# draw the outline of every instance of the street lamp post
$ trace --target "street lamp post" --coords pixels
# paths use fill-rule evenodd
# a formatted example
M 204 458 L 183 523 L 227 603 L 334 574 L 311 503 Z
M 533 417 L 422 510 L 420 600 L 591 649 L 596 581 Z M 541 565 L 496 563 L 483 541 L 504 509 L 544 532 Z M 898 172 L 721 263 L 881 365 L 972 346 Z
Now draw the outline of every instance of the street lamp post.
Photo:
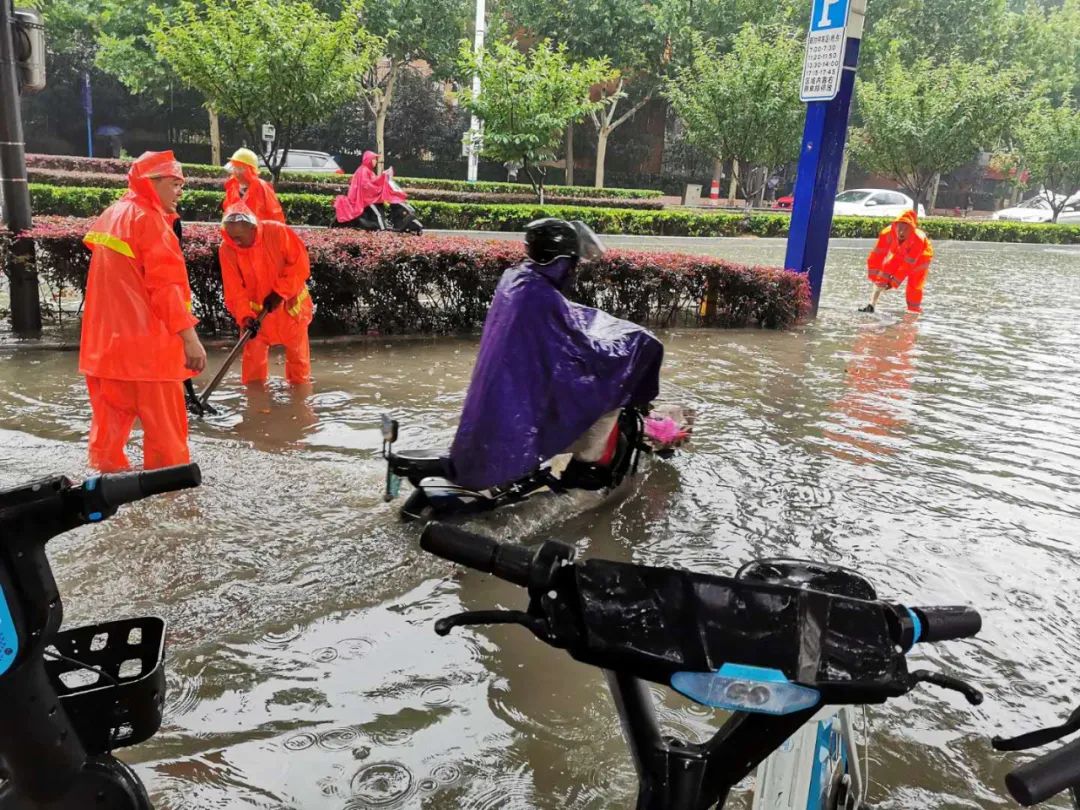
M 478 167 L 480 148 L 482 121 L 474 114 L 471 119 L 469 138 L 469 146 L 468 181 L 475 183 L 478 178 Z M 484 47 L 485 32 L 486 4 L 485 0 L 476 0 L 475 34 L 474 41 L 474 52 L 478 58 L 482 58 Z M 472 89 L 473 99 L 478 98 L 481 92 L 481 82 L 479 72 L 473 75 Z

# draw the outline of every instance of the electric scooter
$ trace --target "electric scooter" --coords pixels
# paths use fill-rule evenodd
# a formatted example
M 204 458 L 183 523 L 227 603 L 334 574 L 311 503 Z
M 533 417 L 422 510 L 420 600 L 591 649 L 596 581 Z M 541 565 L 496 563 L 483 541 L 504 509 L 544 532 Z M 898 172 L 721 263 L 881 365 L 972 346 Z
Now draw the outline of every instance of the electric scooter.
M 112 516 L 121 505 L 161 493 L 199 486 L 201 479 L 199 467 L 193 464 L 144 472 L 96 476 L 78 485 L 59 475 L 0 491 L 0 791 L 0 810 L 27 810 L 46 807 L 52 810 L 151 810 L 146 790 L 133 770 L 111 754 L 115 749 L 140 743 L 154 735 L 161 724 L 165 683 L 163 663 L 165 624 L 159 617 L 132 618 L 61 630 L 63 606 L 44 547 L 51 538 L 82 525 L 98 523 Z
M 389 502 L 398 496 L 402 479 L 408 480 L 413 489 L 399 512 L 403 520 L 427 520 L 472 515 L 522 503 L 537 496 L 563 495 L 572 492 L 591 491 L 599 493 L 601 500 L 638 472 L 641 455 L 647 454 L 669 459 L 689 434 L 689 425 L 679 425 L 674 438 L 666 442 L 653 437 L 646 420 L 663 419 L 686 422 L 680 408 L 669 408 L 665 411 L 651 413 L 637 408 L 625 408 L 620 414 L 617 425 L 619 436 L 615 458 L 610 465 L 590 465 L 568 461 L 568 457 L 557 457 L 512 483 L 485 490 L 474 490 L 454 483 L 446 449 L 420 449 L 396 451 L 392 448 L 398 437 L 399 423 L 388 416 L 382 418 L 383 457 L 388 461 L 384 500 Z
M 1006 776 L 1005 783 L 1010 794 L 1017 802 L 1026 807 L 1044 802 L 1061 793 L 1068 792 L 1074 806 L 1080 810 L 1080 736 L 1072 741 L 1018 768 Z M 1062 725 L 1027 733 L 1013 738 L 995 737 L 992 742 L 994 749 L 1001 751 L 1014 751 L 1027 750 L 1044 746 L 1080 732 L 1080 706 Z
M 534 548 L 504 543 L 445 524 L 430 523 L 421 536 L 422 549 L 528 589 L 528 609 L 473 611 L 442 618 L 434 628 L 442 636 L 457 627 L 520 624 L 542 641 L 605 671 L 639 778 L 636 810 L 701 810 L 724 806 L 732 789 L 829 707 L 882 703 L 925 683 L 960 692 L 973 706 L 983 701 L 979 690 L 949 675 L 907 668 L 906 654 L 914 644 L 972 637 L 982 628 L 979 613 L 967 607 L 908 607 L 879 600 L 872 585 L 859 574 L 841 567 L 796 560 L 761 560 L 744 565 L 732 578 L 602 560 L 575 561 L 574 547 L 552 540 Z M 829 755 L 805 762 L 778 793 L 779 778 L 757 784 L 755 808 L 857 808 L 862 800 L 844 768 L 836 768 L 838 736 L 829 734 L 817 751 Z M 667 736 L 660 730 L 647 681 L 666 686 L 703 705 L 728 710 L 733 714 L 709 741 L 698 745 Z

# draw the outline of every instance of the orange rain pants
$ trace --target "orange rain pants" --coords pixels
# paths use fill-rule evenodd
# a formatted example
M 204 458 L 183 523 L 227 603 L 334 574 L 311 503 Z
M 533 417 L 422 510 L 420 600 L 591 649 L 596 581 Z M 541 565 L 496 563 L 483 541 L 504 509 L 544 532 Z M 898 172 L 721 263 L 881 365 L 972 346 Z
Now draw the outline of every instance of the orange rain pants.
M 867 259 L 868 277 L 873 284 L 895 290 L 906 280 L 906 300 L 909 311 L 920 312 L 926 280 L 933 255 L 933 248 L 927 235 L 917 227 L 917 217 L 914 211 L 907 211 L 879 234 L 877 244 Z M 902 244 L 898 239 L 898 225 L 904 221 L 912 227 L 912 233 Z
M 277 198 L 272 185 L 258 177 L 258 173 L 247 164 L 234 164 L 243 174 L 243 179 L 233 176 L 226 180 L 223 208 L 227 213 L 235 203 L 243 202 L 255 216 L 259 222 L 267 221 L 286 222 L 285 214 Z M 242 183 L 246 188 L 246 192 L 241 194 Z
M 126 470 L 131 466 L 124 449 L 136 418 L 140 419 L 143 429 L 144 468 L 149 469 L 189 463 L 188 426 L 183 384 L 179 382 L 144 382 L 116 380 L 87 376 L 86 380 L 93 413 L 89 441 L 90 465 L 103 472 Z
M 268 354 L 270 346 L 281 345 L 285 348 L 285 377 L 291 383 L 298 384 L 310 381 L 310 356 L 308 328 L 313 316 L 313 306 L 306 285 L 310 272 L 309 256 L 303 242 L 291 228 L 280 223 L 259 221 L 254 245 L 242 248 L 223 231 L 219 254 L 226 306 L 238 325 L 262 312 L 264 299 L 273 291 L 281 296 L 284 302 L 263 318 L 258 334 L 244 346 L 242 366 L 242 383 L 265 381 L 268 377 Z M 230 207 L 228 213 L 247 210 L 242 202 Z
M 146 469 L 188 462 L 187 421 L 181 382 L 195 375 L 186 369 L 183 343 L 178 334 L 198 323 L 191 313 L 191 294 L 183 254 L 172 226 L 177 216 L 165 213 L 150 180 L 161 176 L 182 179 L 181 167 L 171 152 L 147 153 L 131 164 L 128 193 L 101 214 L 83 240 L 92 253 L 86 287 L 79 362 L 80 372 L 87 378 L 92 414 L 90 433 L 90 464 L 108 472 L 129 467 L 124 448 L 136 417 L 143 423 L 145 456 Z

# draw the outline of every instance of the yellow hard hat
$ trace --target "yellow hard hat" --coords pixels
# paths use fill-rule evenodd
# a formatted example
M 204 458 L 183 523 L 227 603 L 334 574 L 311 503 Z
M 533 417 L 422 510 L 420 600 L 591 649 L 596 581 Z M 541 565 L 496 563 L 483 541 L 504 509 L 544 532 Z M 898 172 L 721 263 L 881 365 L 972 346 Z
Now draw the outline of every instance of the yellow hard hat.
M 229 163 L 238 163 L 247 165 L 258 172 L 258 160 L 257 156 L 252 150 L 245 148 L 240 148 L 234 152 L 230 159 Z

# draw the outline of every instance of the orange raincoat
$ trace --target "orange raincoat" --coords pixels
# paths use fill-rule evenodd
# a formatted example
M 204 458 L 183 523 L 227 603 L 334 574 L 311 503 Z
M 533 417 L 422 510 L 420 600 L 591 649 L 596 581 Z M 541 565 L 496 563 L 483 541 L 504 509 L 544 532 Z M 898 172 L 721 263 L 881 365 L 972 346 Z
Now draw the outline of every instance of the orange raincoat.
M 907 280 L 906 297 L 908 310 L 920 313 L 925 283 L 933 255 L 933 248 L 928 237 L 918 226 L 916 213 L 910 210 L 905 212 L 879 234 L 877 244 L 867 259 L 868 277 L 872 283 L 892 289 L 897 288 Z M 913 232 L 902 244 L 898 236 L 898 225 L 903 222 L 909 223 Z
M 310 358 L 308 328 L 313 316 L 313 305 L 305 283 L 311 274 L 306 246 L 292 229 L 282 223 L 258 221 L 255 243 L 247 248 L 241 247 L 224 232 L 219 252 L 226 307 L 239 325 L 249 318 L 254 318 L 262 311 L 264 299 L 273 291 L 281 296 L 284 303 L 264 317 L 258 334 L 244 346 L 241 378 L 244 383 L 262 381 L 268 377 L 268 350 L 271 345 L 284 345 L 286 360 L 286 379 L 292 383 L 302 383 L 310 380 Z M 242 202 L 230 207 L 226 213 L 251 213 Z
M 232 175 L 225 181 L 225 196 L 223 207 L 226 212 L 236 203 L 244 202 L 260 222 L 267 221 L 287 222 L 284 213 L 271 184 L 259 178 L 256 170 L 244 163 L 234 162 L 230 165 L 240 172 L 240 176 Z M 241 194 L 241 185 L 246 186 L 246 192 Z
M 144 464 L 147 469 L 189 462 L 187 423 L 182 381 L 195 375 L 185 368 L 185 355 L 180 333 L 198 322 L 191 312 L 191 295 L 185 262 L 173 226 L 178 216 L 164 212 L 150 179 L 168 176 L 183 179 L 181 169 L 172 152 L 145 153 L 132 164 L 128 177 L 129 191 L 100 215 L 83 240 L 92 253 L 84 302 L 79 368 L 86 377 L 91 402 L 90 465 L 108 471 L 130 467 L 123 448 L 137 417 L 144 429 Z

